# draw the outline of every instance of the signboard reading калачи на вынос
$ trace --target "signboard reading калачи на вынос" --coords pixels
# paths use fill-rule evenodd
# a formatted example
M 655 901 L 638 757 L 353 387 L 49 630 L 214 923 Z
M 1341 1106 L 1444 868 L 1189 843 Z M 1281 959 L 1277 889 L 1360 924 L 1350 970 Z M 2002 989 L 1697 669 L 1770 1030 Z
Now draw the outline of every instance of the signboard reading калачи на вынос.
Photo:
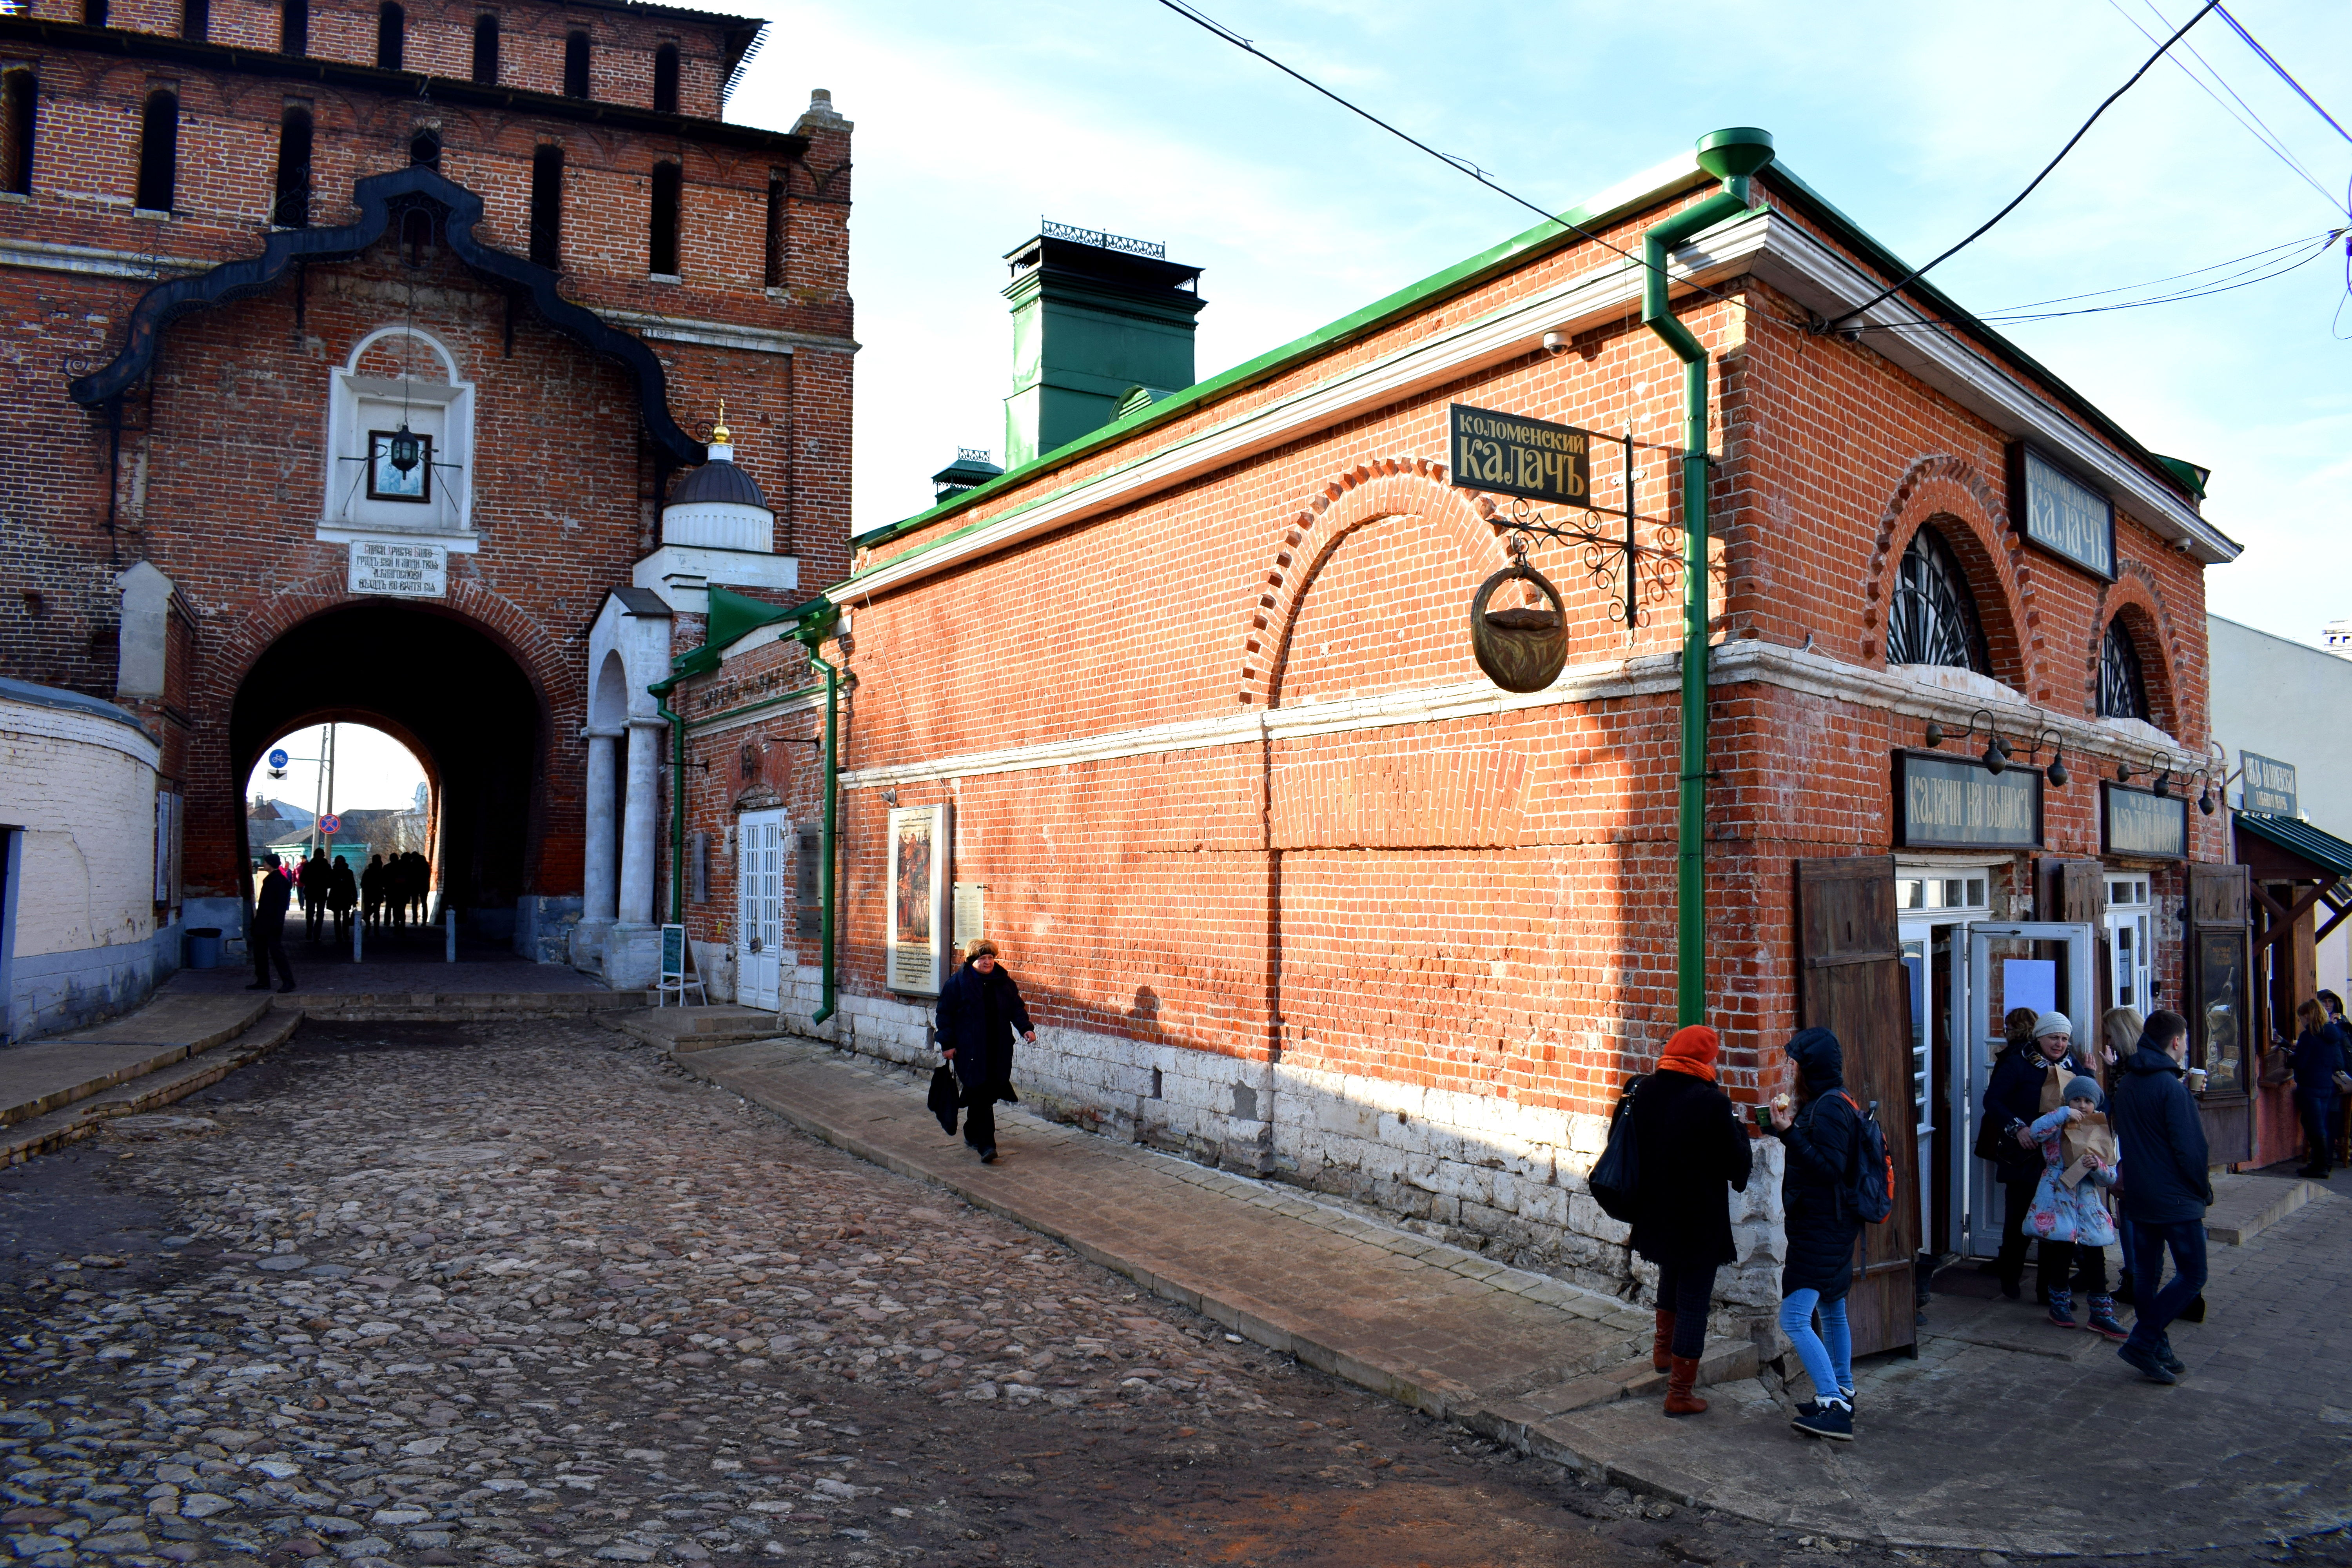
M 2012 765 L 1998 775 L 1972 758 L 1908 751 L 1895 753 L 1895 847 L 1912 848 L 2042 847 L 2042 774 L 2039 769 Z

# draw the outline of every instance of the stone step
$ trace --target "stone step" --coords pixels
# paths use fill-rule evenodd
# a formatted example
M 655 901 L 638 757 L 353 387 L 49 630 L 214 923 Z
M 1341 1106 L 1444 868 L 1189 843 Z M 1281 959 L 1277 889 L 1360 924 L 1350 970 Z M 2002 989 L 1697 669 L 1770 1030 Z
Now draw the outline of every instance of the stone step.
M 498 993 L 494 992 L 307 994 L 288 1000 L 312 1020 L 323 1022 L 478 1022 L 584 1017 L 641 1005 L 635 994 L 604 991 Z
M 1486 1434 L 1531 1452 L 1540 1448 L 1532 1430 L 1552 1417 L 1631 1399 L 1663 1398 L 1669 1374 L 1655 1371 L 1646 1352 L 1609 1371 L 1570 1380 L 1552 1388 L 1511 1400 L 1494 1402 L 1465 1418 L 1474 1428 L 1486 1422 Z M 1701 1358 L 1697 1383 L 1702 1385 L 1739 1382 L 1757 1377 L 1761 1363 L 1753 1340 L 1710 1342 Z
M 90 1079 L 88 1091 L 48 1111 L 14 1121 L 0 1130 L 0 1167 L 13 1165 L 99 1132 L 113 1119 L 153 1111 L 221 1080 L 232 1072 L 275 1051 L 294 1035 L 305 1017 L 299 1010 L 271 1010 L 265 995 L 254 1010 L 248 1026 L 229 1037 L 214 1039 L 204 1050 L 189 1051 L 132 1077 L 107 1082 Z
M 2258 1175 L 2223 1175 L 2213 1178 L 2215 1202 L 2206 1212 L 2206 1229 L 2209 1241 L 2225 1245 L 2242 1245 L 2311 1201 L 2330 1193 L 2326 1184 L 2305 1178 L 2287 1179 Z
M 737 1005 L 715 1005 L 705 1006 L 647 1007 L 604 1016 L 604 1022 L 611 1027 L 675 1055 L 778 1037 L 787 1032 L 774 1012 Z
M 0 1128 L 33 1120 L 232 1040 L 270 1010 L 270 994 L 252 995 L 170 995 L 157 998 L 131 1015 L 64 1037 L 0 1051 Z

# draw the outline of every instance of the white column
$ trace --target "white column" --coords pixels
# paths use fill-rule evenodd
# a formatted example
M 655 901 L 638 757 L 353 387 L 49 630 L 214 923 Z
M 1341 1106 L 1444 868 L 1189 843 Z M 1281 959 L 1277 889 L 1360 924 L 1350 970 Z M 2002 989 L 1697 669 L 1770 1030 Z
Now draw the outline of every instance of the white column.
M 586 836 L 583 921 L 609 923 L 617 919 L 614 863 L 617 802 L 614 772 L 614 742 L 625 731 L 619 730 L 587 731 Z
M 656 854 L 658 822 L 656 807 L 656 766 L 665 722 L 658 718 L 629 719 L 618 913 L 620 923 L 646 925 L 653 923 Z

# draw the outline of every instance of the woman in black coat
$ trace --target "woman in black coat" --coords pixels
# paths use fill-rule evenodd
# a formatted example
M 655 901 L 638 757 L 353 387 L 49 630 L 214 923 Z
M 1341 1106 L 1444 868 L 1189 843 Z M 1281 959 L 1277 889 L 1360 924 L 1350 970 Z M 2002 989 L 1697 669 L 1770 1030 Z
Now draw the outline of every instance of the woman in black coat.
M 934 1018 L 937 1042 L 962 1087 L 966 1117 L 963 1139 L 987 1163 L 998 1159 L 992 1106 L 999 1100 L 1013 1100 L 1010 1082 L 1014 1031 L 1034 1044 L 1034 1031 L 1014 981 L 999 963 L 995 943 L 980 939 L 968 949 L 963 965 L 942 987 Z
M 2070 1019 L 2053 1010 L 2036 1015 L 2023 1041 L 2013 1038 L 1995 1062 L 1982 1099 L 1981 1150 L 1987 1150 L 2004 1189 L 2004 1230 L 1996 1269 L 2004 1296 L 2019 1300 L 2029 1239 L 2022 1226 L 2042 1174 L 2042 1147 L 2023 1130 L 2063 1102 L 2063 1086 L 2079 1076 L 2095 1076 L 2085 1055 L 2073 1050 Z M 2067 1279 L 2042 1277 L 2037 1247 L 2037 1303 L 2046 1304 L 2051 1288 L 2067 1289 Z
M 1845 1301 L 1853 1280 L 1854 1247 L 1863 1224 L 1852 1200 L 1862 1116 L 1843 1089 L 1842 1047 L 1832 1032 L 1817 1026 L 1799 1032 L 1785 1047 L 1798 1068 L 1804 1103 L 1791 1121 L 1784 1119 L 1778 1104 L 1772 1109 L 1769 1130 L 1785 1146 L 1782 1194 L 1786 1242 L 1780 1326 L 1792 1342 L 1813 1384 L 1816 1397 L 1793 1424 L 1811 1436 L 1852 1441 L 1852 1342 Z M 1817 1333 L 1812 1323 L 1817 1311 L 1822 1326 Z
M 1669 1415 L 1703 1413 L 1708 1403 L 1694 1394 L 1717 1269 L 1737 1258 L 1728 1216 L 1728 1190 L 1744 1191 L 1751 1170 L 1751 1142 L 1715 1079 L 1719 1040 L 1713 1029 L 1693 1025 L 1672 1036 L 1654 1073 L 1639 1081 L 1630 1112 L 1638 1154 L 1638 1210 L 1630 1238 L 1633 1251 L 1659 1267 L 1653 1366 L 1670 1374 L 1664 1412 Z

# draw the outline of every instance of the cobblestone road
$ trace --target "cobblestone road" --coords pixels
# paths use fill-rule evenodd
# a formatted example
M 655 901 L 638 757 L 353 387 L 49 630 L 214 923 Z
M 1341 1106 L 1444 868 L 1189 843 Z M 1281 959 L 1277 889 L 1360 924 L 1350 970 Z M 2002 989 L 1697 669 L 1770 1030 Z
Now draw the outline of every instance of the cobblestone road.
M 837 1152 L 592 1024 L 309 1026 L 288 1051 L 159 1118 L 127 1119 L 108 1138 L 0 1175 L 0 1335 L 7 1343 L 0 1450 L 7 1547 L 38 1567 L 340 1558 L 362 1564 L 768 1562 L 980 1563 L 1656 1564 L 1979 1563 L 1839 1546 L 1643 1500 L 1513 1457 L 1243 1342 L 1010 1224 Z M 2336 1541 L 2275 1560 L 2341 1562 Z

